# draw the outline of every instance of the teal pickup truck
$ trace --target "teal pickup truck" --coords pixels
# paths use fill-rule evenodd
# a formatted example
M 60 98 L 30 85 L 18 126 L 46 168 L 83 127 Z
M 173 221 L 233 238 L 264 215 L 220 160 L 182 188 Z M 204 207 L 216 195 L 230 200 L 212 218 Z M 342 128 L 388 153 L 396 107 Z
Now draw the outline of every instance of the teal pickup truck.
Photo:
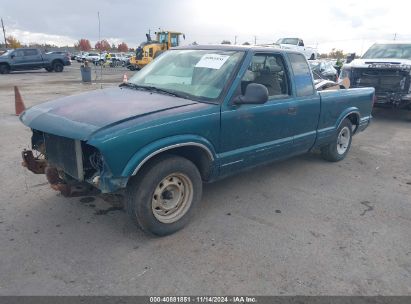
M 45 173 L 53 189 L 59 190 L 65 195 L 74 195 L 81 189 L 91 188 L 102 193 L 119 193 L 125 195 L 125 208 L 131 217 L 144 231 L 158 235 L 170 234 L 182 228 L 188 221 L 201 198 L 203 182 L 210 182 L 255 166 L 309 152 L 318 148 L 327 161 L 343 160 L 350 148 L 353 135 L 365 129 L 370 124 L 374 95 L 374 88 L 343 89 L 317 92 L 314 88 L 312 74 L 303 53 L 278 49 L 232 46 L 190 46 L 176 48 L 164 53 L 119 87 L 99 90 L 40 104 L 25 111 L 19 119 L 32 130 L 32 150 L 23 151 L 23 165 L 35 173 Z

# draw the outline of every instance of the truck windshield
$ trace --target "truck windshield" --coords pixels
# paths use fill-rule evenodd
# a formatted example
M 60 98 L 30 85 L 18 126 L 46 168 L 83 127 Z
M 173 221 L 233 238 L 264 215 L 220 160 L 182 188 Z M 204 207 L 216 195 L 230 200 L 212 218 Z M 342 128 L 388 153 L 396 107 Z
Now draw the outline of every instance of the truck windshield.
M 244 52 L 240 51 L 204 50 L 170 50 L 158 57 L 151 63 L 135 74 L 128 82 L 141 87 L 154 88 L 164 90 L 186 96 L 195 100 L 204 101 L 214 101 L 219 98 L 224 88 L 244 54 Z
M 14 50 L 7 50 L 7 51 L 0 55 L 1 56 L 7 56 L 11 54 Z
M 411 59 L 411 44 L 375 44 L 370 47 L 367 51 L 362 57 L 364 59 L 377 59 L 381 58 L 382 59 L 386 58 L 405 59 Z
M 280 38 L 282 39 L 278 39 L 277 42 L 279 44 L 283 44 L 298 45 L 298 38 Z

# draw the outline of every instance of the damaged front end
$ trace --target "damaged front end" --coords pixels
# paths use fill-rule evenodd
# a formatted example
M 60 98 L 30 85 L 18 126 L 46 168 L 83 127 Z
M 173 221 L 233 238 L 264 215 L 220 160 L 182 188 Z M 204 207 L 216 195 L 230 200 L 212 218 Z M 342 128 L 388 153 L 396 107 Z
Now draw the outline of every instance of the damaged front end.
M 125 187 L 128 181 L 128 177 L 120 177 L 116 178 L 112 176 L 111 172 L 102 155 L 96 148 L 88 144 L 84 141 L 58 136 L 35 130 L 33 130 L 32 143 L 32 147 L 35 153 L 31 150 L 24 150 L 22 153 L 23 160 L 22 165 L 31 171 L 36 174 L 45 174 L 49 183 L 53 189 L 59 191 L 65 196 L 75 196 L 92 195 L 100 193 L 112 193 Z
M 394 63 L 372 62 L 365 62 L 366 66 L 362 67 L 344 67 L 341 74 L 341 77 L 349 77 L 351 82 L 351 87 L 357 88 L 360 87 L 375 87 L 376 97 L 375 106 L 387 106 L 411 109 L 411 88 L 410 84 L 411 74 L 411 66 L 409 65 Z

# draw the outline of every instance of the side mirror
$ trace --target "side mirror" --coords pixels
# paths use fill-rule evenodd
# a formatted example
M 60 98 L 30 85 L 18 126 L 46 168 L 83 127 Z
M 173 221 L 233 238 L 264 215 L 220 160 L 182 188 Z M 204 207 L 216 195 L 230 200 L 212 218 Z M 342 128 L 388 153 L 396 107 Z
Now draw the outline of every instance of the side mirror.
M 241 95 L 235 98 L 234 103 L 237 104 L 264 104 L 268 99 L 268 91 L 266 87 L 264 85 L 255 83 L 251 83 L 247 85 L 246 90 L 244 95 Z

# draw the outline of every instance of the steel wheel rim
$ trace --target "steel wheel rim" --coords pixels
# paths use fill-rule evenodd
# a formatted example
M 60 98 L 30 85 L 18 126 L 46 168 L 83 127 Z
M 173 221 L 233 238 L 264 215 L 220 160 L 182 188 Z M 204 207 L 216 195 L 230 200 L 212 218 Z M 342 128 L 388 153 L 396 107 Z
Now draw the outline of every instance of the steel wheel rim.
M 179 173 L 172 173 L 159 182 L 152 195 L 152 210 L 153 214 L 158 221 L 169 224 L 177 221 L 185 215 L 191 206 L 193 198 L 193 185 L 190 179 L 185 174 Z
M 338 136 L 337 141 L 337 150 L 338 154 L 342 155 L 343 154 L 347 151 L 350 141 L 351 134 L 348 127 L 346 127 L 346 126 L 342 128 Z

